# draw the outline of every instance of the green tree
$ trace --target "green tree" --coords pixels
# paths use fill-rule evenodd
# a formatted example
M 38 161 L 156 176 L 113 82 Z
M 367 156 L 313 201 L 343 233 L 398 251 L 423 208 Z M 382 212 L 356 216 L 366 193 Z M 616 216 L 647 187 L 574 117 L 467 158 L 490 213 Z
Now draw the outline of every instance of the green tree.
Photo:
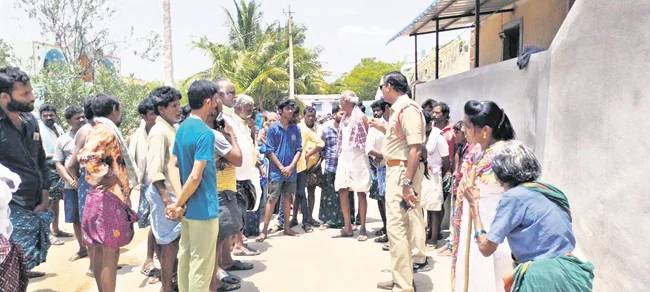
M 272 108 L 276 99 L 288 95 L 289 89 L 289 61 L 288 28 L 276 22 L 266 26 L 260 24 L 262 16 L 259 5 L 254 1 L 246 3 L 242 0 L 239 5 L 235 1 L 236 11 L 232 13 L 226 10 L 228 22 L 230 41 L 226 44 L 215 43 L 203 38 L 194 43 L 194 47 L 203 51 L 212 61 L 209 69 L 198 73 L 188 79 L 186 84 L 198 78 L 212 79 L 218 77 L 223 77 L 232 81 L 235 85 L 238 92 L 250 95 L 256 99 L 257 103 L 265 108 Z M 296 94 L 322 94 L 327 92 L 327 84 L 324 80 L 324 72 L 318 58 L 322 50 L 321 48 L 308 48 L 304 46 L 306 27 L 299 24 L 294 26 L 293 32 L 294 42 L 294 68 L 295 90 Z M 233 19 L 232 15 L 238 16 Z
M 88 96 L 102 92 L 111 94 L 117 97 L 121 103 L 123 118 L 121 129 L 125 135 L 129 135 L 138 127 L 140 118 L 137 111 L 137 107 L 142 100 L 147 97 L 149 92 L 156 87 L 163 84 L 160 82 L 147 83 L 136 79 L 132 77 L 126 77 L 118 76 L 114 71 L 106 69 L 97 71 L 95 75 L 95 79 L 93 83 L 87 83 L 82 80 L 80 75 L 73 73 L 78 72 L 79 68 L 69 68 L 74 65 L 68 65 L 62 62 L 53 63 L 47 70 L 44 70 L 33 78 L 33 84 L 38 95 L 42 97 L 44 103 L 53 104 L 62 112 L 66 108 L 70 106 L 83 106 L 83 99 Z M 64 124 L 63 114 L 59 114 L 59 123 Z
M 8 44 L 2 39 L 0 39 L 0 67 L 9 65 L 14 62 L 13 61 L 13 56 L 14 58 L 12 47 Z
M 374 58 L 363 58 L 360 63 L 355 66 L 351 71 L 343 76 L 336 84 L 336 88 L 338 89 L 341 82 L 343 83 L 345 88 L 354 91 L 360 98 L 360 100 L 373 100 L 376 94 L 379 83 L 383 74 L 392 71 L 399 71 L 402 63 L 390 63 L 379 61 Z

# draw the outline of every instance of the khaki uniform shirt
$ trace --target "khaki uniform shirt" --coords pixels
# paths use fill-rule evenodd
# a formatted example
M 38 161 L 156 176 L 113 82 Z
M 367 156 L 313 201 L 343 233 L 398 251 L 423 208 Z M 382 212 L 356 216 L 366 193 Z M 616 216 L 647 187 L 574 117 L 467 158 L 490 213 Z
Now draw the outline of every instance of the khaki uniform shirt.
M 162 118 L 163 117 L 158 116 L 154 125 L 151 129 L 147 138 L 148 140 L 147 163 L 147 174 L 151 182 L 163 181 L 168 193 L 173 194 L 175 193 L 169 180 L 168 165 L 173 148 L 177 129 L 176 127 L 171 125 Z
M 391 107 L 391 115 L 387 126 L 386 133 L 382 146 L 382 153 L 385 160 L 399 160 L 406 161 L 410 150 L 410 145 L 419 144 L 424 144 L 426 137 L 425 122 L 419 105 L 414 101 L 409 99 L 407 94 L 399 97 L 395 103 Z M 399 126 L 397 122 L 399 117 Z

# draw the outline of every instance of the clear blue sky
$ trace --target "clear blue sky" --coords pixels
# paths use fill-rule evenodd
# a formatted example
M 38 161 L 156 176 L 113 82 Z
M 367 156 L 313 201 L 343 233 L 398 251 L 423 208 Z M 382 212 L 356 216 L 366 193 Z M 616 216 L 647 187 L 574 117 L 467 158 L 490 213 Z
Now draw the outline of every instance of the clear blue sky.
M 403 1 L 387 0 L 366 1 L 362 0 L 333 0 L 327 1 L 305 0 L 261 0 L 264 22 L 269 23 L 276 20 L 287 21 L 283 11 L 290 5 L 294 13 L 294 21 L 305 24 L 307 28 L 307 46 L 322 46 L 325 50 L 320 57 L 325 69 L 333 74 L 329 80 L 351 69 L 364 57 L 373 57 L 390 62 L 403 60 L 406 55 L 414 53 L 413 38 L 403 37 L 385 46 L 387 40 L 409 23 L 430 4 L 432 0 L 407 0 Z M 203 35 L 212 41 L 225 42 L 227 38 L 223 8 L 234 9 L 234 5 L 231 0 L 172 0 L 172 25 L 175 80 L 183 79 L 210 66 L 209 59 L 189 44 Z M 141 36 L 153 30 L 162 35 L 162 0 L 114 0 L 114 6 L 118 11 L 110 23 L 106 24 L 114 38 L 118 39 L 128 33 L 130 27 L 134 26 L 137 35 Z M 36 20 L 28 18 L 25 12 L 14 6 L 14 0 L 0 0 L 0 10 L 4 16 L 0 18 L 0 37 L 11 42 L 52 41 L 40 35 L 40 29 Z M 162 59 L 152 62 L 141 60 L 134 56 L 130 50 L 123 50 L 116 55 L 122 60 L 122 71 L 126 74 L 133 73 L 138 78 L 149 80 L 162 80 L 164 76 Z M 435 43 L 434 34 L 418 38 L 420 48 L 431 48 Z M 441 33 L 441 43 L 445 43 L 455 38 L 464 30 Z M 464 37 L 468 37 L 469 31 L 465 31 Z

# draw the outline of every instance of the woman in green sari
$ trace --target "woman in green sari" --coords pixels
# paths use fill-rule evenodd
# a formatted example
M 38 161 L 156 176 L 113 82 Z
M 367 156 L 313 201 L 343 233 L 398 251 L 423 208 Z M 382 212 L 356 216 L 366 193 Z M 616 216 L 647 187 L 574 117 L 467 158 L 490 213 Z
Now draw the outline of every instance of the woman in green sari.
M 509 246 L 518 265 L 512 275 L 504 275 L 505 291 L 560 291 L 564 292 L 579 291 L 591 291 L 594 274 L 594 267 L 591 263 L 582 261 L 572 255 L 576 243 L 572 228 L 572 220 L 568 201 L 565 195 L 552 185 L 536 182 L 541 173 L 541 166 L 531 151 L 519 141 L 508 141 L 495 150 L 492 167 L 498 182 L 503 186 L 505 192 L 498 205 L 496 213 L 489 232 L 484 231 L 479 210 L 480 191 L 475 185 L 465 189 L 464 193 L 473 216 L 473 223 L 476 231 L 474 237 L 482 254 L 487 257 L 494 253 L 499 245 L 507 238 Z

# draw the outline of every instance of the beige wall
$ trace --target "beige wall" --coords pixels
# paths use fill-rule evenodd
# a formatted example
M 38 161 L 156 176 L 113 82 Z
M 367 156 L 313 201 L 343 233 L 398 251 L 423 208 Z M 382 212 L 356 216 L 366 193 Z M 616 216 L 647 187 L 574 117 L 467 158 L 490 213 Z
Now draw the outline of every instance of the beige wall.
M 513 21 L 522 20 L 523 38 L 522 48 L 528 46 L 535 46 L 544 48 L 548 48 L 565 18 L 567 13 L 567 0 L 521 0 L 514 4 L 514 12 L 494 14 L 481 22 L 480 31 L 480 66 L 496 63 L 502 61 L 502 42 L 498 35 L 502 30 L 504 26 Z M 474 33 L 473 31 L 470 40 L 473 49 L 474 41 Z M 470 57 L 473 68 L 474 53 Z
M 439 56 L 441 61 L 439 68 L 439 78 L 441 78 L 464 72 L 470 69 L 469 62 L 469 50 L 467 40 L 457 39 L 440 46 Z M 435 80 L 435 47 L 432 47 L 428 54 L 420 61 L 418 63 L 418 79 L 421 81 Z M 410 81 L 415 81 L 415 68 L 411 68 L 405 75 Z

